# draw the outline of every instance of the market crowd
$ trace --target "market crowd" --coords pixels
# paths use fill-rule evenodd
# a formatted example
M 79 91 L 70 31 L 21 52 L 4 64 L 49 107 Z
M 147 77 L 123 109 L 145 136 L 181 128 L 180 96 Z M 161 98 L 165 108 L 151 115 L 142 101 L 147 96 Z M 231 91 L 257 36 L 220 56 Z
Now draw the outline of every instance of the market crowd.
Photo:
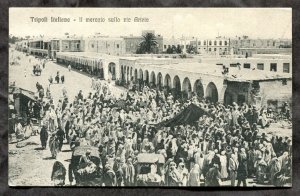
M 159 154 L 165 158 L 165 162 L 161 168 L 156 164 L 152 164 L 150 173 L 154 176 L 160 176 L 160 184 L 166 186 L 222 186 L 224 182 L 229 180 L 231 186 L 248 186 L 246 179 L 253 178 L 256 184 L 268 184 L 278 186 L 283 186 L 291 181 L 292 144 L 290 137 L 271 136 L 261 131 L 272 123 L 270 112 L 267 108 L 262 109 L 246 104 L 239 105 L 235 103 L 229 106 L 218 103 L 212 103 L 208 100 L 200 99 L 194 94 L 191 99 L 183 101 L 174 99 L 172 94 L 145 86 L 142 91 L 126 91 L 118 98 L 111 91 L 110 84 L 96 79 L 92 79 L 92 91 L 85 97 L 80 89 L 80 93 L 71 102 L 65 88 L 62 93 L 62 98 L 54 106 L 50 91 L 39 101 L 39 109 L 35 109 L 35 116 L 41 120 L 42 126 L 40 133 L 42 148 L 49 148 L 54 159 L 60 152 L 65 141 L 73 151 L 77 146 L 93 146 L 98 148 L 102 181 L 100 185 L 109 186 L 136 186 L 141 172 L 137 165 L 137 156 L 142 153 Z M 207 114 L 200 117 L 198 121 L 188 124 L 176 125 L 169 127 L 157 126 L 162 122 L 173 118 L 191 103 L 203 109 Z M 91 166 L 91 152 L 87 151 L 80 159 L 79 164 Z M 288 111 L 288 106 L 284 105 L 283 112 Z M 73 177 L 69 181 L 73 183 Z

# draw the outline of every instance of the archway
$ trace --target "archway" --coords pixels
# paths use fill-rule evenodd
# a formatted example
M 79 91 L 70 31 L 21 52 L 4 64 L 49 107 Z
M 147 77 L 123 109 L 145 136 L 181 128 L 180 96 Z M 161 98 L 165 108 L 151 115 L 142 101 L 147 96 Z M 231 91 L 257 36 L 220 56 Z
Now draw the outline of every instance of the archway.
M 150 75 L 150 85 L 151 87 L 155 87 L 156 85 L 156 77 L 154 71 L 152 71 Z
M 126 81 L 129 82 L 130 81 L 129 72 L 129 67 L 127 65 L 126 76 Z
M 180 78 L 176 75 L 173 80 L 173 95 L 175 99 L 177 99 L 181 97 L 181 85 Z
M 130 81 L 133 81 L 133 74 L 132 71 L 133 73 L 133 68 L 131 66 L 130 68 Z
M 108 66 L 109 72 L 111 74 L 111 78 L 112 80 L 116 80 L 116 64 L 114 62 L 110 62 Z
M 143 80 L 143 73 L 142 69 L 139 69 L 139 79 Z
M 138 82 L 139 90 L 142 90 L 144 82 L 143 84 L 143 81 L 144 79 L 143 74 L 143 70 L 141 69 L 139 69 L 139 78 Z
M 207 87 L 206 90 L 206 98 L 212 102 L 217 102 L 218 100 L 218 93 L 216 85 L 212 82 L 210 82 Z
M 134 71 L 134 81 L 137 82 L 138 78 L 138 72 L 136 68 Z
M 165 77 L 164 82 L 164 87 L 166 87 L 169 91 L 172 87 L 171 82 L 171 78 L 169 74 L 168 73 Z
M 162 79 L 163 81 L 162 76 L 162 74 L 159 72 L 157 76 L 157 86 L 161 88 L 163 86 L 162 81 L 163 83 Z
M 121 80 L 124 81 L 125 79 L 124 67 L 125 66 L 121 65 Z
M 186 77 L 183 81 L 183 87 L 182 85 L 183 91 L 182 97 L 185 99 L 187 99 L 191 98 L 192 94 L 192 89 L 190 81 L 188 77 Z
M 202 83 L 201 80 L 196 80 L 194 84 L 194 88 L 192 89 L 194 89 L 194 93 L 196 93 L 196 94 L 199 98 L 203 98 L 204 96 L 204 88 Z
M 149 85 L 149 74 L 148 70 L 145 70 L 145 75 L 144 80 L 146 85 Z

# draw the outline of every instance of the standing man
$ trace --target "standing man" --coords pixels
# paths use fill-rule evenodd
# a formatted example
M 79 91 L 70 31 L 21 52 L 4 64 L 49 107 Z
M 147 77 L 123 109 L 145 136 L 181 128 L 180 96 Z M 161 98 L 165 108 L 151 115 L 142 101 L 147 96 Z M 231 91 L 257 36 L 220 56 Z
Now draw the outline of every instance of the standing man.
M 41 144 L 43 149 L 47 149 L 46 148 L 48 137 L 47 125 L 44 123 L 42 127 L 40 132 L 40 136 Z
M 71 65 L 69 63 L 68 67 L 69 73 L 71 70 Z
M 233 153 L 232 155 L 231 153 L 231 158 L 229 160 L 229 170 L 230 174 L 231 186 L 235 186 L 236 176 L 237 178 L 237 173 L 238 163 L 237 156 Z

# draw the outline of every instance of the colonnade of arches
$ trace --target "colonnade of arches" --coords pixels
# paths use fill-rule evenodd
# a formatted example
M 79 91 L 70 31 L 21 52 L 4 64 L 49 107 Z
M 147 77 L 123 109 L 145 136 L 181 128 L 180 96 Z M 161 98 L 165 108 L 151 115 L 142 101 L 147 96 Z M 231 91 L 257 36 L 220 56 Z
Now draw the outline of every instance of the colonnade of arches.
M 181 78 L 177 75 L 171 77 L 169 74 L 164 74 L 160 72 L 157 73 L 153 71 L 149 71 L 145 69 L 139 68 L 139 69 L 127 66 L 121 66 L 121 72 L 120 79 L 126 83 L 132 82 L 136 84 L 137 86 L 141 87 L 140 90 L 145 85 L 163 90 L 167 93 L 171 93 L 176 99 L 179 98 L 190 99 L 194 94 L 201 98 L 206 98 L 213 102 L 217 102 L 219 99 L 219 95 L 217 87 L 214 82 L 209 82 L 205 88 L 201 79 L 199 79 L 192 83 L 189 77 Z

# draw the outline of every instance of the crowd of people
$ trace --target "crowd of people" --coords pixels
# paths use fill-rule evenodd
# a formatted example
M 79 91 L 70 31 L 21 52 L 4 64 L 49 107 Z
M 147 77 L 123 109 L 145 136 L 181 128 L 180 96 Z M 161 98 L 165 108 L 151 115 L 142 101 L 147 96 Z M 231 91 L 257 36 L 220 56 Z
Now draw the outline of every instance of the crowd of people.
M 131 186 L 136 185 L 138 173 L 137 168 L 137 157 L 140 153 L 157 154 L 163 155 L 166 160 L 163 169 L 155 172 L 162 177 L 161 184 L 167 186 L 221 186 L 224 182 L 229 180 L 231 186 L 247 186 L 247 179 L 252 177 L 257 184 L 269 184 L 277 186 L 282 186 L 291 181 L 291 138 L 287 137 L 271 136 L 259 130 L 265 126 L 266 115 L 266 109 L 260 110 L 254 106 L 244 104 L 239 106 L 235 103 L 230 106 L 225 106 L 219 103 L 211 103 L 204 99 L 200 99 L 195 95 L 190 99 L 184 102 L 175 100 L 171 93 L 167 94 L 158 90 L 151 89 L 145 86 L 142 91 L 125 92 L 118 98 L 113 94 L 108 84 L 99 80 L 92 80 L 92 90 L 85 98 L 81 90 L 72 102 L 70 101 L 66 91 L 63 92 L 63 97 L 55 107 L 49 94 L 49 102 L 43 102 L 43 111 L 41 117 L 43 125 L 40 134 L 42 146 L 46 149 L 49 132 L 50 136 L 48 144 L 54 159 L 61 150 L 65 140 L 73 151 L 77 146 L 93 146 L 99 148 L 100 166 L 102 170 L 102 185 L 109 186 Z M 167 127 L 156 126 L 161 122 L 172 118 L 178 114 L 192 102 L 196 105 L 206 111 L 208 115 L 203 115 L 196 123 Z M 82 157 L 84 163 L 90 162 L 89 152 Z
M 137 185 L 139 171 L 137 158 L 139 154 L 158 154 L 163 156 L 165 160 L 162 168 L 158 168 L 158 163 L 152 164 L 150 173 L 160 176 L 161 185 L 168 186 L 220 186 L 229 181 L 231 186 L 248 186 L 250 177 L 257 184 L 281 186 L 291 182 L 292 144 L 291 138 L 267 134 L 261 130 L 272 123 L 272 111 L 267 108 L 261 108 L 245 104 L 239 105 L 235 103 L 227 106 L 220 103 L 214 103 L 199 97 L 195 94 L 189 100 L 175 99 L 176 95 L 144 86 L 142 90 L 124 91 L 120 97 L 115 95 L 109 84 L 98 79 L 92 79 L 92 91 L 85 97 L 81 89 L 72 101 L 68 96 L 67 89 L 63 88 L 61 99 L 55 105 L 49 87 L 44 95 L 44 89 L 38 82 L 36 86 L 38 94 L 37 100 L 28 102 L 28 119 L 25 124 L 30 125 L 32 117 L 41 121 L 40 137 L 42 149 L 50 149 L 52 157 L 56 158 L 61 151 L 65 141 L 73 152 L 77 146 L 92 146 L 97 148 L 100 159 L 101 179 L 99 186 L 132 186 Z M 201 116 L 198 121 L 188 124 L 184 124 L 165 127 L 160 123 L 172 119 L 192 103 L 206 111 L 206 115 Z M 78 164 L 92 167 L 91 151 L 87 150 L 85 154 L 81 157 Z M 281 114 L 286 115 L 286 119 L 290 119 L 288 105 L 284 104 Z M 63 174 L 66 175 L 66 171 L 60 163 L 56 162 L 54 168 L 60 168 Z M 64 77 L 57 72 L 56 81 L 64 83 Z M 19 120 L 16 124 L 18 136 L 23 128 Z M 81 174 L 85 172 L 84 168 L 77 170 Z M 56 179 L 53 172 L 51 179 Z M 73 183 L 73 177 L 68 180 Z

